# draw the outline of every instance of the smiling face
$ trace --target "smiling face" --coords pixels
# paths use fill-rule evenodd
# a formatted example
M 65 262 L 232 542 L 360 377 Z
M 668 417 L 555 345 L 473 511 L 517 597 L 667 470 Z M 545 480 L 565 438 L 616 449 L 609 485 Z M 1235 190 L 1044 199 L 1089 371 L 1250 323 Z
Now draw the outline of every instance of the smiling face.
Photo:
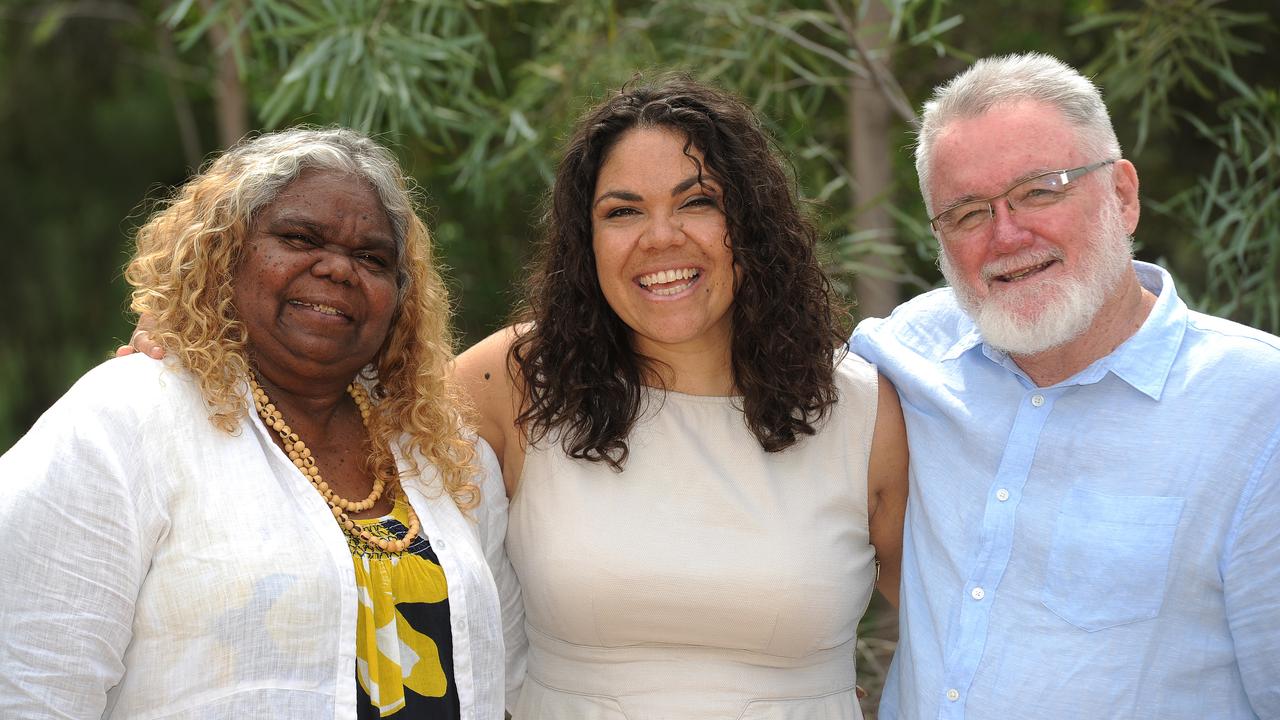
M 691 146 L 685 155 L 685 137 L 666 128 L 636 128 L 625 133 L 606 155 L 597 176 L 591 212 L 594 255 L 600 287 L 611 308 L 632 331 L 634 351 L 660 360 L 680 351 L 728 353 L 730 347 L 735 273 L 719 187 L 705 167 L 699 175 L 700 152 Z
M 1131 253 L 1127 237 L 1136 226 L 1138 214 L 1136 173 L 1127 161 L 1119 160 L 1109 183 L 1103 169 L 1072 183 L 1066 200 L 1033 214 L 1015 214 L 1002 202 L 995 203 L 995 215 L 980 232 L 960 240 L 941 237 L 943 271 L 962 306 L 973 318 L 988 343 L 1015 354 L 1031 355 L 1068 342 L 1087 330 L 1100 309 L 1117 296 L 1121 278 L 1128 272 Z M 1082 166 L 1104 159 L 1083 156 L 1075 130 L 1057 110 L 1036 102 L 1018 102 L 993 108 L 980 116 L 955 120 L 944 128 L 934 144 L 930 195 L 935 212 L 965 200 L 995 196 L 1020 181 L 1042 173 Z
M 238 315 L 247 328 L 251 355 L 260 372 L 277 386 L 326 378 L 345 384 L 376 355 L 389 331 L 397 304 L 396 251 L 392 227 L 374 189 L 360 177 L 335 172 L 306 170 L 280 192 L 274 200 L 259 211 L 245 241 L 243 255 L 233 274 L 233 296 Z

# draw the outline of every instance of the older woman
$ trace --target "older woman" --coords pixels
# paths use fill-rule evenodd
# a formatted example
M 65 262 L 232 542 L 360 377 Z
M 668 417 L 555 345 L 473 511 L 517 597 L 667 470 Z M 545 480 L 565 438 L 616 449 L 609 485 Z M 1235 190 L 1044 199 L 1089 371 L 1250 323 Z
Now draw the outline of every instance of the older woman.
M 152 337 L 169 353 L 163 364 L 138 356 L 112 360 L 86 374 L 0 461 L 0 572 L 7 588 L 0 601 L 0 717 L 331 718 L 501 718 L 504 694 L 502 621 L 492 567 L 503 586 L 512 581 L 501 547 L 506 504 L 493 455 L 463 435 L 447 370 L 451 360 L 447 295 L 432 265 L 430 242 L 393 156 L 362 135 L 336 130 L 291 130 L 246 141 L 215 160 L 142 227 L 126 276 L 133 287 L 133 309 L 153 319 Z M 518 591 L 507 587 L 510 608 L 519 608 Z
M 866 361 L 845 352 L 826 281 L 815 257 L 815 232 L 800 214 L 791 184 L 751 111 L 735 98 L 689 81 L 675 80 L 620 92 L 583 117 L 558 168 L 542 256 L 522 323 L 490 337 L 459 357 L 458 369 L 479 410 L 480 433 L 498 453 L 512 505 L 507 547 L 523 588 L 529 646 L 527 674 L 514 718 L 856 718 L 854 651 L 856 628 L 878 577 L 882 592 L 896 600 L 906 488 L 906 443 L 897 393 Z

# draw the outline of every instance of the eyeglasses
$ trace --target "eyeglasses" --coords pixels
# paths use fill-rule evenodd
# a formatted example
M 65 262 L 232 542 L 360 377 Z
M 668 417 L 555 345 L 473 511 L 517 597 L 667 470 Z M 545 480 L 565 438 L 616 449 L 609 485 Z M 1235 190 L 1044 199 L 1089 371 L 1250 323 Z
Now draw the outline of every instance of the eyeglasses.
M 930 219 L 930 223 L 935 230 L 948 239 L 961 240 L 979 233 L 995 215 L 995 202 L 1004 199 L 1011 213 L 1028 214 L 1037 212 L 1061 202 L 1067 196 L 1069 186 L 1075 181 L 1097 169 L 1116 162 L 1110 159 L 1073 169 L 1048 172 L 1022 181 L 1000 194 L 986 199 L 967 201 L 947 209 Z

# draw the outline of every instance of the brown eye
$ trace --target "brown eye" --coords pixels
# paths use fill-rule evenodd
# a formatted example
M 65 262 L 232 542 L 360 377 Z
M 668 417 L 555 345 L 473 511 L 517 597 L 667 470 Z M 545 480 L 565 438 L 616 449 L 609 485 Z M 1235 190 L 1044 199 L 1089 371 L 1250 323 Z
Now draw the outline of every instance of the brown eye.
M 281 240 L 290 246 L 301 249 L 310 249 L 318 246 L 320 244 L 310 237 L 302 234 L 294 233 L 285 233 L 277 235 Z
M 1065 194 L 1061 186 L 1053 182 L 1047 182 L 1043 179 L 1038 179 L 1018 187 L 1010 196 L 1015 203 L 1031 207 L 1043 206 L 1054 203 L 1061 199 Z
M 988 219 L 990 215 L 989 206 L 984 203 L 967 205 L 956 208 L 949 213 L 947 217 L 950 224 L 956 227 L 967 230 L 976 228 Z
M 707 196 L 696 196 L 689 199 L 684 205 L 684 207 L 705 207 L 718 208 L 718 204 L 715 199 Z
M 372 253 L 360 253 L 355 256 L 362 263 L 377 269 L 384 269 L 390 266 L 389 260 L 379 255 Z

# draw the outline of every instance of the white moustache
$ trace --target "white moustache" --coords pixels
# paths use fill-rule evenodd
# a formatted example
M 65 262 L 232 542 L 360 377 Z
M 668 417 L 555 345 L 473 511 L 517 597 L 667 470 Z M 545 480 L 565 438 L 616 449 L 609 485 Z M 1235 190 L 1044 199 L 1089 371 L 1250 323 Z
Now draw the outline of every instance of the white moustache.
M 1028 253 L 995 261 L 984 266 L 981 271 L 981 277 L 984 282 L 988 283 L 997 277 L 1011 274 L 1057 260 L 1060 261 L 1065 260 L 1065 254 L 1059 249 L 1053 248 L 1042 252 Z

